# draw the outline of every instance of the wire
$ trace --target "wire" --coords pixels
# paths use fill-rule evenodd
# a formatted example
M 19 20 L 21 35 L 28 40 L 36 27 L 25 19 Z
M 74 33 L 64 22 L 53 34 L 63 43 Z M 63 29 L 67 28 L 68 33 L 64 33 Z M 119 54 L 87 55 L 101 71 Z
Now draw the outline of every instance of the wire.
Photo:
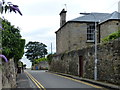
M 116 0 L 109 8 L 104 11 L 108 11 L 111 10 L 111 8 L 113 8 L 115 5 L 118 6 L 118 2 L 120 2 L 120 0 Z M 117 5 L 116 4 L 117 4 Z

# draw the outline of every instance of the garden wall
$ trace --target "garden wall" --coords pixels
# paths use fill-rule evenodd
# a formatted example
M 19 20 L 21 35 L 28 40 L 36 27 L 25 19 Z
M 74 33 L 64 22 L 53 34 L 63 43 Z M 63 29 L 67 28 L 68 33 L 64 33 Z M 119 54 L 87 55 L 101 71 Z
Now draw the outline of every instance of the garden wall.
M 3 62 L 1 66 L 0 67 L 0 89 L 3 88 L 15 88 L 16 86 L 16 76 L 17 74 L 15 69 L 15 65 L 13 59 L 10 59 L 9 62 Z
M 89 46 L 91 47 L 84 48 L 82 49 L 69 52 L 67 52 L 57 55 L 54 56 L 50 66 L 50 70 L 52 71 L 64 73 L 68 73 L 69 74 L 81 76 L 81 77 L 90 79 L 94 79 L 94 46 Z M 97 71 L 98 75 L 98 80 L 112 83 L 120 85 L 120 67 L 120 38 L 113 41 L 107 43 L 101 44 L 99 44 L 97 49 L 98 51 L 97 55 L 98 57 Z M 82 62 L 79 61 L 82 60 Z M 83 64 L 80 64 L 81 63 Z

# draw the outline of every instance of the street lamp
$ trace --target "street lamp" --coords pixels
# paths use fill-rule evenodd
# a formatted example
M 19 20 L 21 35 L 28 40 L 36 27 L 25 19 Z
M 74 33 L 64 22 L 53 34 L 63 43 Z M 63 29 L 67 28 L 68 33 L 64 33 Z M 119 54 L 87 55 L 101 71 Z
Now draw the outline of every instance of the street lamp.
M 95 21 L 94 20 L 95 24 L 95 57 L 94 64 L 95 62 L 94 69 L 94 80 L 97 80 L 97 61 L 98 63 L 97 54 L 97 27 L 96 29 L 97 25 L 96 18 L 94 14 L 92 13 L 81 13 L 79 14 L 88 15 L 92 15 L 93 16 Z

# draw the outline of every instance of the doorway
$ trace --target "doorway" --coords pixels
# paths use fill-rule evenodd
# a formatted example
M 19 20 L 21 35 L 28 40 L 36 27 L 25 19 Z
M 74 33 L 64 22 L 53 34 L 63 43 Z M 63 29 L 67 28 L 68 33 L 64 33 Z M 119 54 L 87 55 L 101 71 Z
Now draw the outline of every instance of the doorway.
M 81 56 L 79 56 L 79 76 L 82 77 L 83 77 L 83 57 Z

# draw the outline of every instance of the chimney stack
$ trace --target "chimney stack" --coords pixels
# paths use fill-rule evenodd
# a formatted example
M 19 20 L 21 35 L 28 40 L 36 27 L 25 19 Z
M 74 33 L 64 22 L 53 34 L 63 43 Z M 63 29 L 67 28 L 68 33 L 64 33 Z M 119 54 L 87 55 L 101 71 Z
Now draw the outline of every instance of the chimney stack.
M 60 13 L 59 16 L 60 14 L 60 27 L 66 23 L 66 14 L 67 10 L 66 12 L 64 8 Z

